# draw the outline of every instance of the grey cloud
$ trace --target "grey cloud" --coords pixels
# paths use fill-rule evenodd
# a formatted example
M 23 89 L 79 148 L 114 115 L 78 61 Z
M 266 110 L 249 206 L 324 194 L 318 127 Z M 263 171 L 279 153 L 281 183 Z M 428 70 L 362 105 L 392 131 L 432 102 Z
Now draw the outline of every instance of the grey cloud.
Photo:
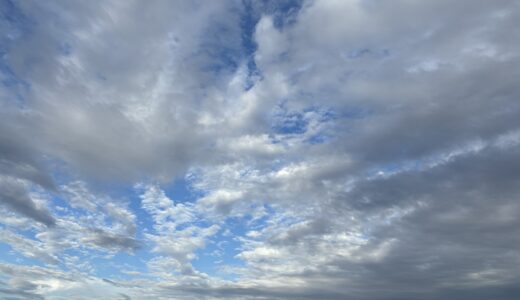
M 121 298 L 121 299 L 125 300 L 129 300 L 133 299 L 129 296 L 125 294 L 121 293 L 122 294 L 119 294 Z
M 204 97 L 207 92 L 201 83 L 230 77 L 212 73 L 211 65 L 217 55 L 206 51 L 207 43 L 213 48 L 235 45 L 240 48 L 240 34 L 230 22 L 237 21 L 235 16 L 226 13 L 226 9 L 236 6 L 231 2 L 205 4 L 202 9 L 191 3 L 150 3 L 146 5 L 122 5 L 116 2 L 108 2 L 101 5 L 70 3 L 57 5 L 34 3 L 16 3 L 15 7 L 35 23 L 27 24 L 33 32 L 10 40 L 10 54 L 5 63 L 18 75 L 33 84 L 23 103 L 33 109 L 25 115 L 12 108 L 19 126 L 9 134 L 11 138 L 30 135 L 35 138 L 23 149 L 56 158 L 72 167 L 68 171 L 103 179 L 127 180 L 151 176 L 163 180 L 182 174 L 192 161 L 205 162 L 207 150 L 211 148 L 212 130 L 198 124 L 199 110 L 215 106 Z M 228 29 L 226 36 L 216 36 L 212 39 L 198 39 L 215 27 Z M 70 52 L 61 53 L 58 46 L 67 43 Z M 113 20 L 115 15 L 121 15 L 120 23 Z M 95 23 L 105 29 L 96 32 Z M 53 18 L 56 22 L 48 25 L 47 18 Z M 213 15 L 229 16 L 215 19 Z M 27 61 L 32 61 L 35 65 L 28 66 Z M 150 19 L 142 24 L 143 19 Z
M 346 258 L 333 258 L 335 253 L 329 253 L 331 260 L 313 271 L 298 273 L 310 285 L 315 280 L 326 278 L 330 290 L 344 286 L 345 297 L 353 297 L 361 299 L 456 299 L 460 297 L 483 299 L 494 296 L 500 299 L 513 299 L 519 295 L 514 286 L 518 283 L 517 258 L 516 250 L 520 244 L 518 237 L 520 206 L 517 200 L 519 175 L 518 164 L 518 146 L 505 148 L 487 147 L 476 153 L 471 152 L 430 169 L 406 171 L 389 177 L 364 182 L 339 199 L 335 208 L 338 218 L 352 216 L 369 219 L 364 225 L 370 242 L 360 248 L 361 252 L 369 253 L 387 241 L 392 241 L 388 250 L 379 261 L 359 261 Z M 300 234 L 279 244 L 290 249 L 290 253 L 298 253 L 303 245 L 318 245 L 324 241 L 310 232 L 287 230 L 288 235 Z M 346 228 L 340 223 L 327 232 L 339 233 Z M 396 211 L 404 214 L 390 218 Z M 303 252 L 310 256 L 314 252 Z M 404 212 L 412 206 L 412 211 Z
M 39 286 L 35 284 L 25 280 L 18 278 L 12 278 L 14 279 L 10 280 L 9 285 L 16 288 L 27 291 L 35 290 L 35 289 Z
M 350 1 L 335 5 L 316 2 L 304 8 L 295 25 L 282 32 L 282 38 L 290 39 L 292 43 L 275 45 L 291 59 L 265 65 L 268 71 L 290 74 L 299 67 L 311 64 L 308 70 L 294 77 L 290 84 L 299 92 L 297 101 L 288 101 L 286 105 L 313 105 L 318 97 L 320 105 L 329 105 L 346 117 L 341 121 L 336 144 L 355 157 L 357 163 L 372 164 L 390 162 L 400 159 L 414 159 L 457 144 L 461 140 L 490 136 L 518 126 L 518 107 L 513 100 L 518 93 L 514 78 L 518 77 L 516 53 L 507 49 L 518 47 L 516 41 L 502 35 L 514 24 L 518 13 L 517 4 L 507 1 L 475 5 L 471 2 L 454 6 L 449 2 L 413 4 L 396 3 L 390 7 L 384 3 L 360 5 Z M 374 51 L 372 47 L 382 47 L 389 53 L 387 58 L 368 60 L 345 60 L 340 53 L 344 51 Z M 431 60 L 441 61 L 441 66 L 430 71 L 415 73 L 406 72 L 409 67 Z M 471 48 L 484 46 L 493 48 L 495 57 L 467 53 Z M 349 110 L 367 111 L 365 116 L 349 119 Z M 327 33 L 320 32 L 324 25 L 320 22 L 328 22 Z M 499 11 L 507 12 L 502 19 L 496 17 Z M 327 59 L 321 59 L 324 51 L 331 54 Z M 352 18 L 340 18 L 346 12 Z M 303 90 L 308 97 L 299 97 Z M 264 51 L 260 43 L 259 54 Z M 397 14 L 396 7 L 402 7 Z M 256 31 L 260 37 L 263 31 Z M 483 114 L 487 121 L 482 121 Z M 422 20 L 415 23 L 411 20 Z
M 95 229 L 89 230 L 87 234 L 82 238 L 82 241 L 87 244 L 92 244 L 98 247 L 111 250 L 124 251 L 128 251 L 132 252 L 137 250 L 142 247 L 142 243 L 134 238 L 126 235 L 107 232 L 102 229 Z
M 117 286 L 119 285 L 115 282 L 109 279 L 104 278 L 102 279 L 105 283 L 106 282 L 113 285 Z
M 8 230 L 4 229 L 0 231 L 0 240 L 5 243 L 9 245 L 15 250 L 21 254 L 27 257 L 39 260 L 48 264 L 56 264 L 60 261 L 55 256 L 46 249 L 46 245 L 38 241 L 26 238 L 22 236 Z
M 26 300 L 33 299 L 39 299 L 43 300 L 46 299 L 42 296 L 34 293 L 23 291 L 25 290 L 19 290 L 7 288 L 0 288 L 0 295 L 2 295 L 4 300 L 21 300 L 28 299 Z
M 272 278 L 277 275 L 306 282 L 302 294 L 265 295 L 263 290 L 232 288 L 211 294 L 216 297 L 301 299 L 308 295 L 328 299 L 431 299 L 486 298 L 515 299 L 518 295 L 518 239 L 520 208 L 517 202 L 519 176 L 517 144 L 505 147 L 487 146 L 477 151 L 466 149 L 466 153 L 443 160 L 447 156 L 473 142 L 490 143 L 520 128 L 520 111 L 516 99 L 520 93 L 516 84 L 518 73 L 517 40 L 508 38 L 509 29 L 517 26 L 518 5 L 511 1 L 483 4 L 438 2 L 407 5 L 397 4 L 344 2 L 336 5 L 317 1 L 303 9 L 295 24 L 282 30 L 274 29 L 263 23 L 256 33 L 258 44 L 257 63 L 266 74 L 284 74 L 291 77 L 287 84 L 297 92 L 288 96 L 287 106 L 297 109 L 304 105 L 318 104 L 333 107 L 341 117 L 335 121 L 339 129 L 330 145 L 309 146 L 288 159 L 304 162 L 272 179 L 257 160 L 257 174 L 233 178 L 235 169 L 228 165 L 207 181 L 213 187 L 238 188 L 257 198 L 269 198 L 289 215 L 306 219 L 305 226 L 289 226 L 281 221 L 262 232 L 270 238 L 246 245 L 253 255 L 242 255 L 246 260 L 249 278 Z M 316 171 L 327 169 L 325 157 L 333 157 L 341 151 L 351 162 L 329 176 Z M 377 51 L 389 57 L 345 59 L 341 52 L 355 51 L 357 47 Z M 351 119 L 348 112 L 353 106 L 367 112 Z M 339 239 L 349 232 L 358 233 L 361 241 Z M 319 288 L 339 293 L 324 294 L 320 297 L 312 293 Z M 366 179 L 378 171 L 388 174 L 379 178 Z M 485 47 L 492 48 L 494 52 L 482 53 Z M 286 289 L 300 289 L 288 283 Z M 435 159 L 439 165 L 427 167 Z M 281 52 L 287 59 L 276 59 Z M 326 227 L 319 220 L 329 220 Z
M 345 294 L 325 289 L 312 289 L 303 288 L 296 290 L 278 289 L 274 288 L 252 287 L 222 287 L 218 288 L 208 287 L 201 288 L 197 287 L 175 287 L 178 289 L 189 294 L 199 295 L 203 297 L 209 296 L 218 299 L 224 298 L 225 299 L 332 299 L 345 299 Z M 162 294 L 168 295 L 168 291 Z
M 1 202 L 23 216 L 30 218 L 47 226 L 53 226 L 56 224 L 56 220 L 46 208 L 37 206 L 37 205 L 30 197 L 25 185 L 18 180 L 11 177 L 2 176 L 0 179 L 0 194 Z
M 37 150 L 32 148 L 30 135 L 26 132 L 28 134 L 20 134 L 20 126 L 15 125 L 19 119 L 15 117 L 10 113 L 2 113 L 2 119 L 0 122 L 0 173 L 28 180 L 50 190 L 55 190 L 55 185 L 52 178 L 41 162 L 41 153 L 38 153 Z

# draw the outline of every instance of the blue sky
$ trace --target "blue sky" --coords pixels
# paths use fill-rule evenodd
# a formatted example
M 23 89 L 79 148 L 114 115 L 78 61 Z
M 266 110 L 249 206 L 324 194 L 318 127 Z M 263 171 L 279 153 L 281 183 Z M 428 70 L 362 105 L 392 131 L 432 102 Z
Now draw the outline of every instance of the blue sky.
M 518 34 L 520 7 L 516 1 L 375 1 L 371 0 L 241 1 L 36 1 L 0 0 L 0 299 L 277 299 L 429 299 L 517 300 L 520 296 L 519 247 L 520 113 L 518 79 L 520 67 Z

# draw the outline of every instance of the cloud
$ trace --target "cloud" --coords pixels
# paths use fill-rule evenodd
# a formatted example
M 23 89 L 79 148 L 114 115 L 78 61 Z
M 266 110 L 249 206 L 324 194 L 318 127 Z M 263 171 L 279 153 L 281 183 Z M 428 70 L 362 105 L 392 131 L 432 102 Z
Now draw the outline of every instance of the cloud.
M 23 179 L 34 183 L 51 190 L 56 189 L 52 178 L 44 167 L 41 161 L 38 160 L 39 155 L 30 145 L 30 141 L 25 136 L 19 137 L 16 129 L 12 125 L 14 122 L 12 114 L 7 110 L 3 116 L 2 125 L 2 129 L 0 129 L 0 172 L 5 175 Z
M 154 233 L 146 233 L 145 235 L 148 240 L 154 243 L 153 252 L 158 253 L 165 256 L 156 257 L 149 262 L 150 268 L 168 275 L 174 271 L 186 275 L 190 275 L 196 273 L 189 262 L 196 258 L 195 250 L 202 248 L 206 245 L 206 239 L 216 234 L 220 228 L 217 224 L 205 227 L 198 225 L 196 222 L 200 220 L 200 216 L 196 215 L 192 208 L 181 203 L 176 204 L 163 193 L 157 186 L 138 186 L 144 188 L 144 192 L 141 196 L 143 208 L 150 213 L 154 220 Z
M 98 297 L 120 299 L 463 299 L 518 299 L 519 230 L 520 130 L 518 31 L 520 7 L 515 1 L 368 1 L 287 1 L 153 2 L 149 3 L 112 1 L 96 3 L 0 1 L 0 29 L 0 240 L 11 249 L 0 264 L 0 296 L 7 298 L 78 299 Z
M 0 194 L 1 202 L 23 216 L 30 218 L 47 226 L 54 226 L 56 222 L 55 218 L 52 215 L 45 207 L 40 204 L 35 203 L 28 193 L 26 184 L 21 180 L 7 176 L 0 176 Z
M 191 157 L 198 159 L 204 155 L 193 146 L 203 144 L 207 137 L 191 104 L 204 91 L 194 86 L 204 76 L 212 77 L 206 70 L 214 60 L 214 54 L 206 52 L 204 43 L 233 44 L 240 36 L 227 35 L 223 41 L 197 38 L 211 29 L 214 23 L 225 28 L 231 28 L 224 18 L 214 19 L 212 15 L 223 14 L 230 5 L 226 3 L 205 5 L 202 10 L 191 4 L 184 4 L 122 5 L 112 2 L 101 6 L 72 4 L 59 6 L 34 4 L 14 5 L 14 9 L 35 22 L 26 24 L 32 31 L 10 40 L 10 56 L 4 60 L 13 72 L 30 83 L 30 92 L 23 102 L 35 104 L 27 117 L 20 116 L 12 102 L 6 104 L 20 123 L 9 135 L 25 136 L 30 132 L 35 138 L 25 147 L 37 153 L 58 157 L 82 174 L 107 178 L 134 178 L 150 174 L 157 177 L 181 174 Z M 143 28 L 137 20 L 144 16 L 150 16 L 160 14 L 150 19 L 148 25 Z M 56 15 L 57 27 L 47 26 L 44 20 Z M 189 61 L 182 72 L 175 71 L 183 61 Z M 184 134 L 190 128 L 199 128 L 196 134 Z M 30 59 L 36 63 L 30 66 L 23 63 Z M 65 52 L 59 51 L 63 44 L 68 45 Z M 31 52 L 32 47 L 40 48 L 39 53 Z M 170 158 L 159 163 L 157 157 Z M 198 17 L 189 16 L 183 12 L 195 13 Z M 141 62 L 128 65 L 128 61 Z M 117 18 L 125 21 L 114 23 Z M 169 99 L 176 99 L 173 106 Z M 195 55 L 193 49 L 201 49 Z
M 141 243 L 136 239 L 123 234 L 115 234 L 107 232 L 101 229 L 91 229 L 89 234 L 86 234 L 82 239 L 82 243 L 95 245 L 96 247 L 100 247 L 104 249 L 113 249 L 119 251 L 128 251 L 132 252 L 139 249 L 141 247 Z
M 7 230 L 2 230 L 0 233 L 0 240 L 1 240 L 8 244 L 18 252 L 22 254 L 27 257 L 37 259 L 49 264 L 57 264 L 58 262 L 57 257 L 47 252 L 46 245 L 38 241 L 35 241 L 16 234 Z

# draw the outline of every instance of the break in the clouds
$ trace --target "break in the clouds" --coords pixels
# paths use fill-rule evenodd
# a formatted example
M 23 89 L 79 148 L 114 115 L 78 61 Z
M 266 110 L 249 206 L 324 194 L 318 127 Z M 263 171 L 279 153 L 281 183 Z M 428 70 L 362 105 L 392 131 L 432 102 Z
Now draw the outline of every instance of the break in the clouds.
M 295 1 L 24 1 L 0 0 L 0 299 L 283 299 L 438 300 L 442 299 L 515 300 L 520 298 L 520 8 L 518 1 L 404 1 L 353 0 Z

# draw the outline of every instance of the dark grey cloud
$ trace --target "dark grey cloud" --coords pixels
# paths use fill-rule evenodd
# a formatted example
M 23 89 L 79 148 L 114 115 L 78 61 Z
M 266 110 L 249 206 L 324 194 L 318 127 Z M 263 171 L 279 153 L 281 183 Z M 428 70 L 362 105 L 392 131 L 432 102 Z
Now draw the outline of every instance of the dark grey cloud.
M 197 295 L 202 299 L 209 296 L 217 298 L 234 299 L 319 299 L 343 299 L 346 295 L 340 292 L 336 292 L 326 289 L 314 289 L 302 288 L 297 290 L 293 290 L 270 288 L 270 289 L 259 287 L 242 288 L 236 287 L 223 287 L 219 288 L 205 287 L 173 287 L 172 290 L 180 290 L 187 293 Z M 168 291 L 163 294 L 168 295 Z
M 52 226 L 56 224 L 56 220 L 48 210 L 44 207 L 40 207 L 33 201 L 29 195 L 25 184 L 17 179 L 11 177 L 3 176 L 0 179 L 0 199 L 2 203 L 10 208 L 14 211 L 24 216 L 48 226 Z
M 98 228 L 96 229 L 91 229 L 82 239 L 84 243 L 111 250 L 124 251 L 134 252 L 142 247 L 142 243 L 134 238 L 133 237 L 121 234 L 111 233 L 103 230 L 103 229 Z
M 326 263 L 315 268 L 289 275 L 304 280 L 310 288 L 319 286 L 327 291 L 338 290 L 343 294 L 338 298 L 375 299 L 457 299 L 461 297 L 476 299 L 486 299 L 496 297 L 500 299 L 513 299 L 518 296 L 518 257 L 516 249 L 520 246 L 518 237 L 520 208 L 518 200 L 518 185 L 520 178 L 518 143 L 504 147 L 489 144 L 478 151 L 471 151 L 434 166 L 410 170 L 358 183 L 354 189 L 336 198 L 334 206 L 313 217 L 315 221 L 272 235 L 266 244 L 288 249 L 288 253 L 298 253 L 304 249 L 303 255 L 332 257 Z M 370 240 L 353 253 L 377 253 L 386 242 L 389 246 L 376 260 L 361 260 L 351 257 L 316 251 L 323 246 L 325 234 L 336 234 L 357 228 L 359 223 L 347 220 L 351 217 L 364 221 L 365 233 Z M 292 297 L 288 295 L 279 299 L 299 299 L 303 297 L 296 295 Z M 324 215 L 329 221 L 323 222 Z
M 0 295 L 3 295 L 4 299 L 9 300 L 14 300 L 35 299 L 42 299 L 40 300 L 46 299 L 42 296 L 37 294 L 26 292 L 22 290 L 4 289 L 0 288 Z
M 125 294 L 121 293 L 122 294 L 119 294 L 122 300 L 130 300 L 133 299 L 129 296 Z
M 17 120 L 8 115 L 3 115 L 4 119 L 0 123 L 0 170 L 1 174 L 5 174 L 16 177 L 28 180 L 53 191 L 55 187 L 52 177 L 49 175 L 49 171 L 44 168 L 41 162 L 41 155 L 31 147 L 31 137 L 28 135 L 21 135 L 17 128 L 13 128 Z
M 10 284 L 0 281 L 0 296 L 4 299 L 22 300 L 29 299 L 39 299 L 44 300 L 45 298 L 37 293 L 33 293 L 34 287 L 31 283 L 27 283 L 23 285 L 17 284 L 12 285 L 12 283 Z

